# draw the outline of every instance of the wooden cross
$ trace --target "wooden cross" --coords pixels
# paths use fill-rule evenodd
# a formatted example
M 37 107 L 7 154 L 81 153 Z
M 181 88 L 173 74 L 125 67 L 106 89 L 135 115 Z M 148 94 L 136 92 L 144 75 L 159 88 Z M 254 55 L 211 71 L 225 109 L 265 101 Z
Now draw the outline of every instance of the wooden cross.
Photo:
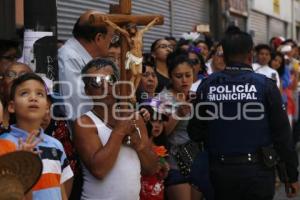
M 123 26 L 129 23 L 133 23 L 137 25 L 146 25 L 156 18 L 159 17 L 159 21 L 155 24 L 158 25 L 162 25 L 164 19 L 162 15 L 131 15 L 131 11 L 132 5 L 131 0 L 119 0 L 119 5 L 110 4 L 110 14 L 92 14 L 89 19 L 90 23 L 96 26 L 102 24 L 103 24 L 103 16 L 107 17 L 109 20 L 119 25 L 119 26 Z M 127 39 L 122 36 L 121 51 L 121 78 L 120 76 L 121 81 L 127 81 L 129 80 L 131 75 L 129 71 L 125 69 L 125 66 L 126 54 L 129 50 L 129 46 L 126 40 Z M 123 84 L 122 86 L 121 84 L 121 96 L 127 96 L 130 94 L 128 89 L 128 85 Z

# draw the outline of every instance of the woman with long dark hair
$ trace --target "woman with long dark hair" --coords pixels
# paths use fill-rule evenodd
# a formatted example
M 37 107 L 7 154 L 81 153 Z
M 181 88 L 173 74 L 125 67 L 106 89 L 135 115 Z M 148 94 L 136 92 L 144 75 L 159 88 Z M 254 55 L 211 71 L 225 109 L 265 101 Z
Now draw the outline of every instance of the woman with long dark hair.
M 157 92 L 161 92 L 169 83 L 169 76 L 168 71 L 167 62 L 166 62 L 168 54 L 172 52 L 173 51 L 173 47 L 171 43 L 167 40 L 163 39 L 159 39 L 155 41 L 154 41 L 151 46 L 151 54 L 154 59 L 154 62 L 157 74 L 158 81 L 158 85 L 156 91 Z

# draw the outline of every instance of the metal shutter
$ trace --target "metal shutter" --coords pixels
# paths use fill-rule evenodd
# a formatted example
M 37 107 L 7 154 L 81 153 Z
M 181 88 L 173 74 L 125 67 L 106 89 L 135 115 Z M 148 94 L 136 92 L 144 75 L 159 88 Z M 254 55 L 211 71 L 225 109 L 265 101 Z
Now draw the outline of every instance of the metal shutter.
M 274 18 L 269 18 L 269 30 L 270 32 L 269 37 L 271 38 L 275 36 L 281 36 L 286 37 L 286 27 L 285 22 Z
M 157 39 L 166 37 L 167 36 L 171 35 L 171 28 L 170 15 L 171 17 L 170 8 L 170 1 L 166 0 L 133 0 L 132 3 L 133 8 L 132 10 L 132 14 L 160 14 L 164 16 L 164 23 L 163 25 L 159 25 L 152 28 L 145 34 L 144 39 L 144 50 L 149 50 L 152 43 L 154 41 Z
M 85 1 L 79 0 L 57 0 L 57 23 L 58 35 L 58 39 L 65 40 L 66 40 L 71 37 L 72 33 L 73 26 L 80 15 L 87 10 L 92 9 L 98 10 L 102 12 L 108 12 L 109 10 L 109 4 L 112 3 L 118 3 L 118 0 L 83 0 Z
M 73 26 L 79 16 L 85 11 L 89 9 L 95 9 L 104 12 L 109 12 L 109 4 L 113 3 L 118 4 L 118 0 L 63 0 L 57 0 L 57 9 L 58 37 L 59 39 L 66 40 L 71 37 L 72 33 Z M 164 37 L 169 36 L 171 32 L 170 23 L 170 10 L 169 1 L 165 0 L 164 1 L 158 0 L 137 0 L 139 1 L 134 0 L 132 3 L 132 14 L 161 14 L 165 17 L 164 21 L 164 25 L 155 27 L 145 34 L 144 40 L 144 44 L 145 50 L 148 50 L 152 42 L 156 39 Z
M 253 30 L 254 34 L 254 41 L 256 44 L 261 43 L 265 43 L 268 41 L 267 34 L 268 36 L 268 32 L 267 25 L 268 25 L 267 20 L 267 16 L 257 12 L 251 10 L 249 18 L 250 29 L 251 33 Z
M 174 15 L 174 31 L 173 35 L 178 38 L 185 32 L 191 31 L 195 25 L 200 24 L 209 24 L 209 0 L 188 0 L 190 1 L 182 0 L 175 0 L 173 1 Z

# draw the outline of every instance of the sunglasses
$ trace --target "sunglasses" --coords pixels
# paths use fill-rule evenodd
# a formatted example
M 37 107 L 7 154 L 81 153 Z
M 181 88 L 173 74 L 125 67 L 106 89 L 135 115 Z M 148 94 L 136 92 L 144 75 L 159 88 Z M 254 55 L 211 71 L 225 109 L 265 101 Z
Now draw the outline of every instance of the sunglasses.
M 163 49 L 169 48 L 169 49 L 173 50 L 173 45 L 161 44 L 157 46 L 156 49 L 162 48 Z
M 8 71 L 3 75 L 6 77 L 10 78 L 11 79 L 15 79 L 29 72 L 23 72 L 19 73 L 19 74 L 13 71 Z
M 111 44 L 114 44 L 118 42 L 120 38 L 120 34 L 116 33 L 114 33 L 111 39 Z
M 90 81 L 90 85 L 95 88 L 100 88 L 104 82 L 105 82 L 112 86 L 117 80 L 116 76 L 112 74 L 113 75 L 109 75 L 103 76 L 105 75 L 99 75 L 91 78 Z

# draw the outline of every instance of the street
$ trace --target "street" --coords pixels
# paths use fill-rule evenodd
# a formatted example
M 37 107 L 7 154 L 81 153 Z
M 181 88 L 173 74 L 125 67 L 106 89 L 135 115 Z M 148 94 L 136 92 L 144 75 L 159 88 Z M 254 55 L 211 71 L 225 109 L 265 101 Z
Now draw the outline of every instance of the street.
M 277 190 L 275 195 L 274 200 L 286 200 L 290 198 L 287 198 L 285 193 L 284 184 L 281 183 L 281 185 L 279 189 L 280 190 Z M 298 156 L 299 161 L 300 159 L 300 147 L 299 142 L 297 148 Z M 291 200 L 300 200 L 300 195 L 297 196 L 299 197 L 291 198 L 289 199 Z M 300 167 L 297 168 L 300 170 Z M 299 179 L 300 181 L 300 178 Z

